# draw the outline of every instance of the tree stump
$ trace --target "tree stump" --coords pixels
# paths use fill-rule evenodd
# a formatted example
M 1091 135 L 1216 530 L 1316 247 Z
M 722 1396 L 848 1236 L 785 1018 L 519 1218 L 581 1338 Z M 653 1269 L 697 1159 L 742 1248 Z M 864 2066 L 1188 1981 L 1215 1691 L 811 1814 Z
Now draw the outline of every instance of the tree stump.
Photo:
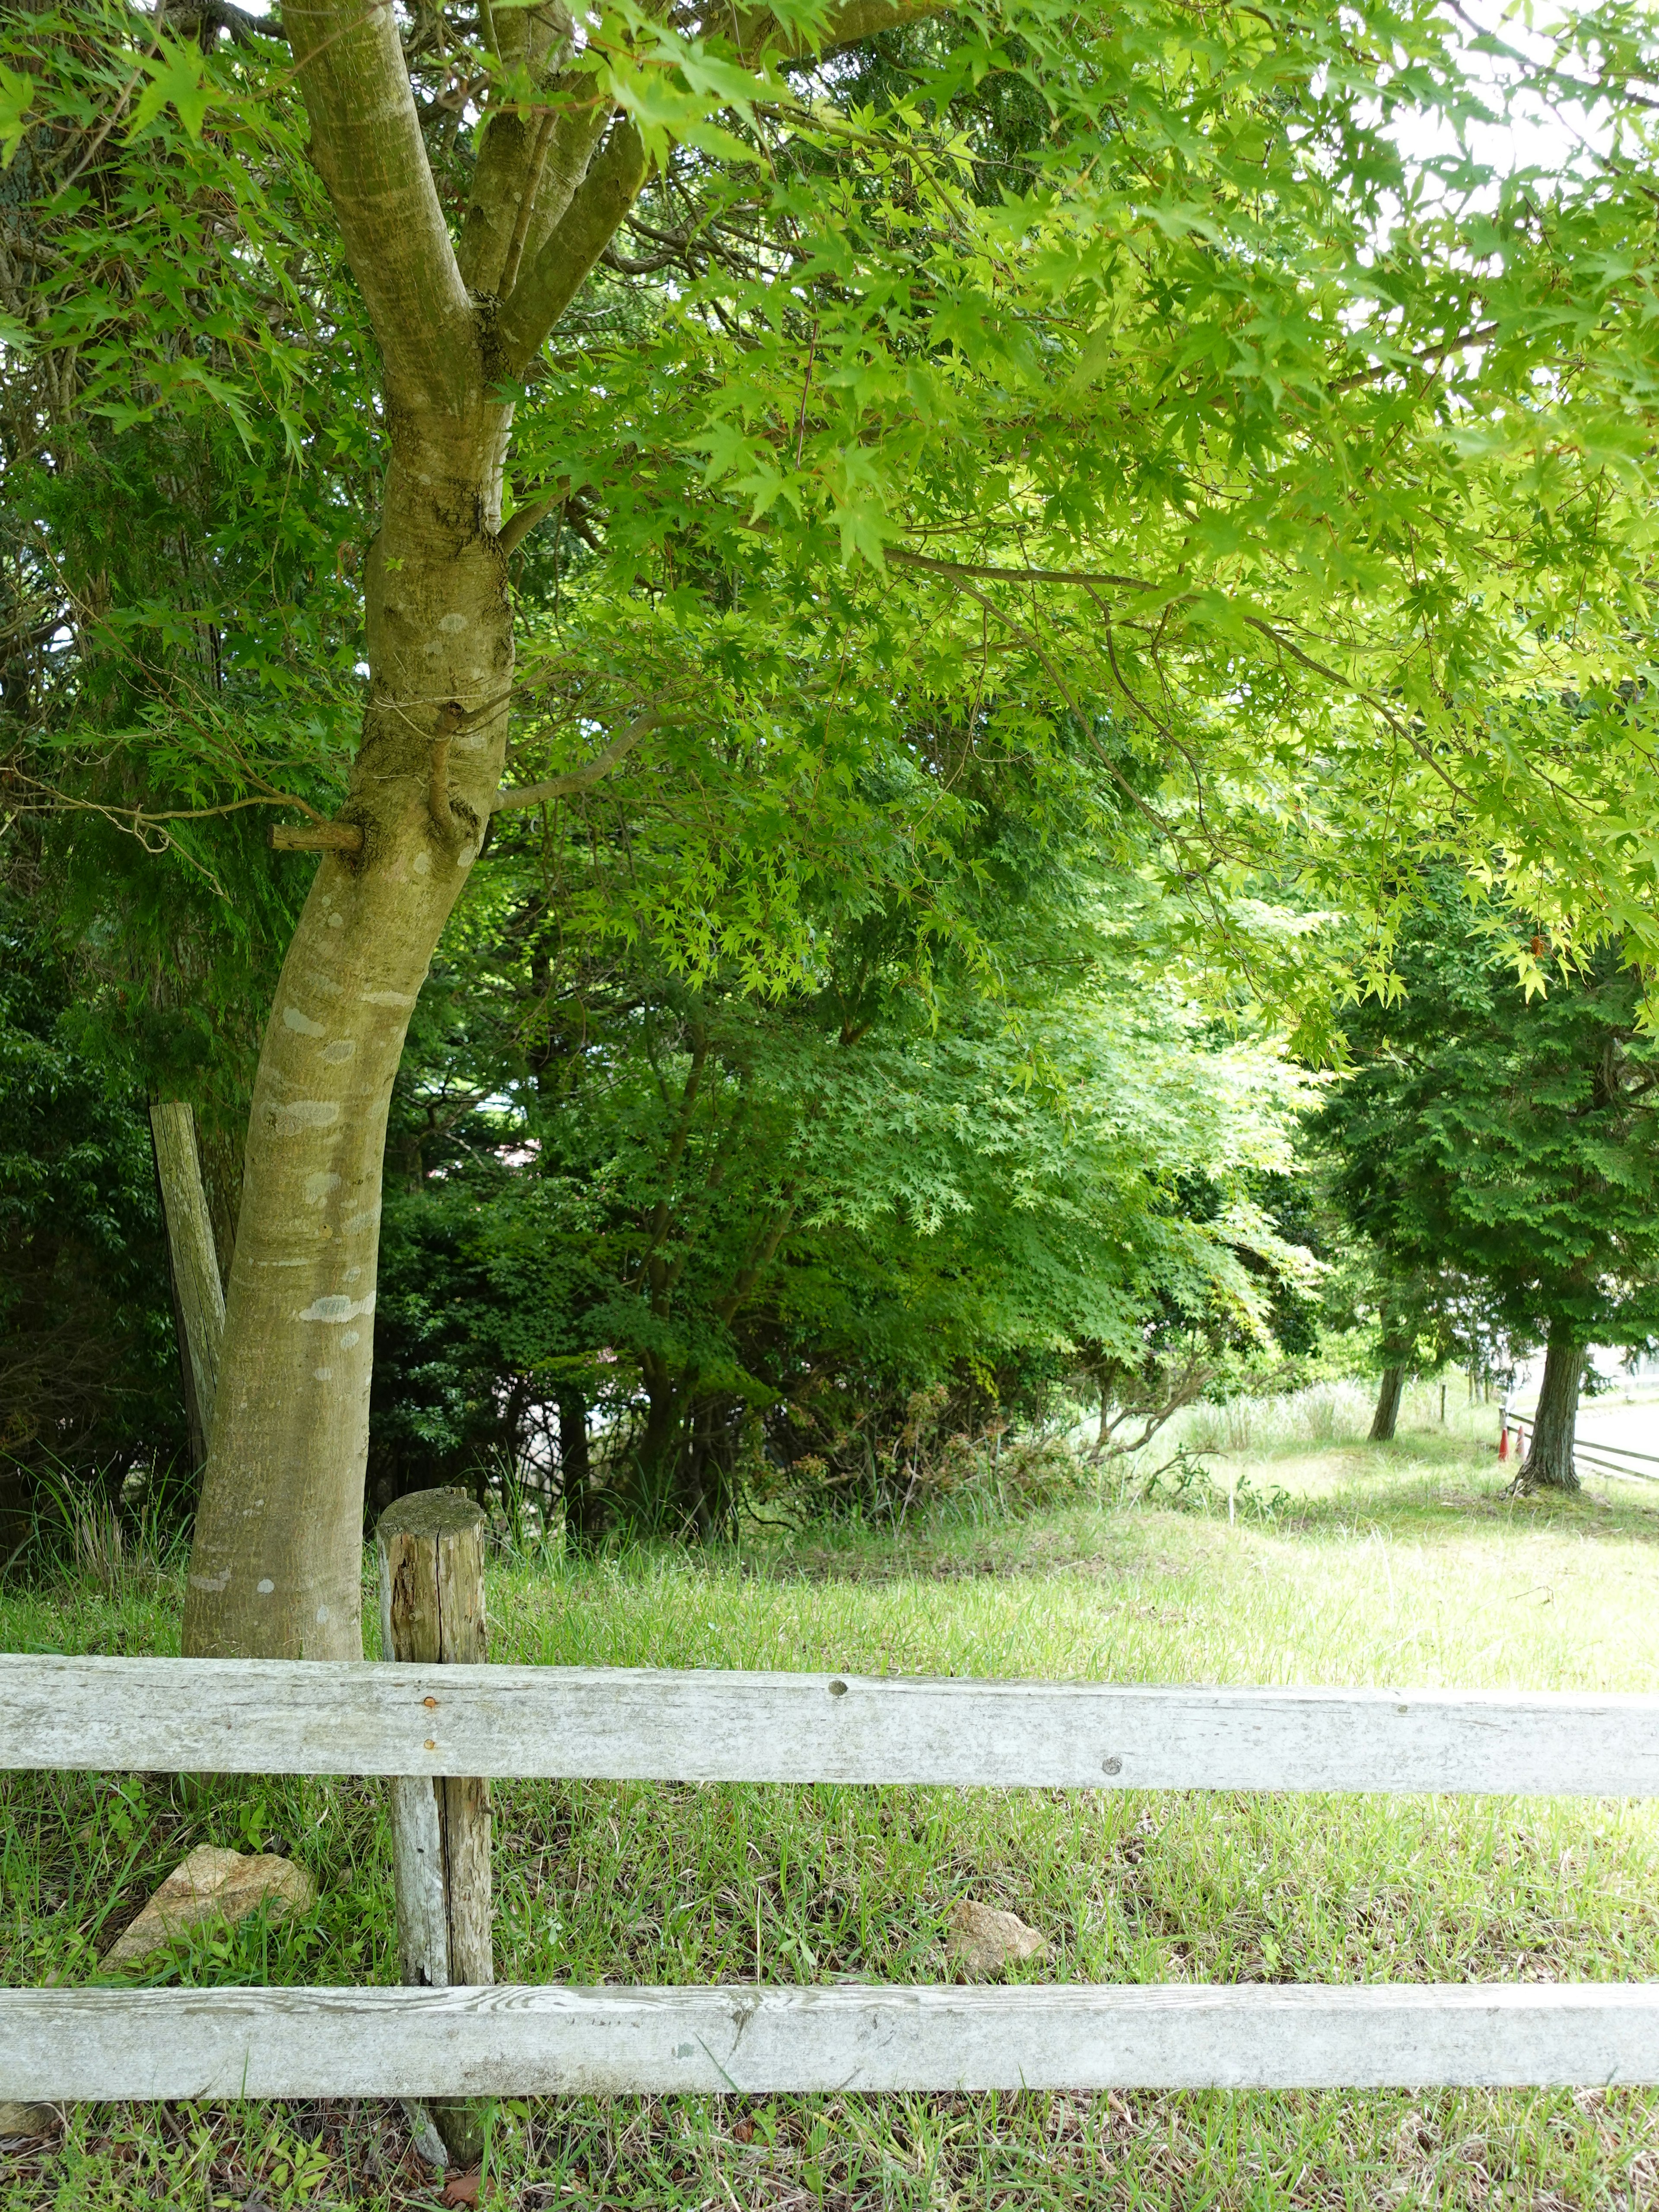
M 404 1984 L 435 1987 L 493 1983 L 489 1796 L 487 1780 L 470 1778 L 398 1777 L 390 1784 L 400 1969 Z M 383 1656 L 395 1662 L 482 1663 L 488 1657 L 483 1571 L 485 1516 L 478 1506 L 457 1491 L 434 1490 L 407 1495 L 390 1506 L 377 1524 Z M 483 2106 L 475 2100 L 434 2100 L 431 2114 L 451 2158 L 463 2166 L 477 2165 L 483 2150 Z

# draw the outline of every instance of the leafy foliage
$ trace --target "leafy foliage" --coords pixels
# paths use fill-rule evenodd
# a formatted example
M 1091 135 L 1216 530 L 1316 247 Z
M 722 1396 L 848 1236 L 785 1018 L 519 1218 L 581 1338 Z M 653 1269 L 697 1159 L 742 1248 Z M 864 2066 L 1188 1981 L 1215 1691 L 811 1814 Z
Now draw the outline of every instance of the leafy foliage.
M 1456 1271 L 1483 1285 L 1491 1310 L 1516 1340 L 1537 1343 L 1559 1328 L 1575 1342 L 1644 1343 L 1659 1329 L 1659 1115 L 1656 1115 L 1656 1044 L 1639 1025 L 1642 983 L 1611 947 L 1578 968 L 1561 963 L 1547 993 L 1524 993 L 1516 971 L 1548 957 L 1548 946 L 1508 908 L 1467 902 L 1442 878 L 1437 902 L 1401 940 L 1401 995 L 1355 1008 L 1348 1029 L 1358 1066 L 1317 1117 L 1316 1126 L 1339 1152 L 1335 1188 L 1351 1218 L 1394 1261 L 1416 1272 Z

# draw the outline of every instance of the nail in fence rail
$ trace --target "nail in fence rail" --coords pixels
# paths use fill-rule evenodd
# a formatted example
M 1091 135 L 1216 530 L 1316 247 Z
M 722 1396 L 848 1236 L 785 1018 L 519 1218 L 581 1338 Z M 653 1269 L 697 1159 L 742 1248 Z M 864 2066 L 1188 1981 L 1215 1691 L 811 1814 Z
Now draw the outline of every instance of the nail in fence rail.
M 10 1656 L 0 1660 L 0 1767 L 414 1775 L 423 1784 L 460 1775 L 1016 1786 L 1659 1795 L 1659 1697 L 1174 1688 L 708 1672 Z M 3 2093 L 15 2098 L 562 2093 L 921 2088 L 1512 2085 L 1659 2081 L 1659 1984 L 1443 1986 L 581 1989 L 475 1984 L 398 1990 L 0 1990 Z
M 1192 1789 L 1659 1796 L 1659 1697 L 1595 1693 L 1224 1688 L 724 1671 L 18 1656 L 0 1658 L 0 1767 L 111 1771 L 409 1775 L 1158 1790 Z

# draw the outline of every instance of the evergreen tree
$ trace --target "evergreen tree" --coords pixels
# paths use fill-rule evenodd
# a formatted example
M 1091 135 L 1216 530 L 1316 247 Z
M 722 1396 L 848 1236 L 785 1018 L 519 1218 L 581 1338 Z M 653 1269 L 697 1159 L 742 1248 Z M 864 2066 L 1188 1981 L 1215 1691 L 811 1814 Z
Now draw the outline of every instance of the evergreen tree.
M 1611 945 L 1583 963 L 1553 962 L 1544 938 L 1497 902 L 1473 903 L 1440 876 L 1398 944 L 1400 994 L 1362 1001 L 1346 1024 L 1355 1067 L 1312 1121 L 1335 1154 L 1334 1190 L 1350 1221 L 1407 1276 L 1455 1271 L 1480 1283 L 1492 1314 L 1516 1340 L 1547 1346 L 1534 1443 L 1521 1474 L 1525 1485 L 1577 1489 L 1571 1443 L 1586 1352 L 1595 1342 L 1645 1346 L 1659 1329 L 1659 1042 L 1640 1025 L 1643 981 Z M 1551 965 L 1547 989 L 1522 988 L 1540 963 Z

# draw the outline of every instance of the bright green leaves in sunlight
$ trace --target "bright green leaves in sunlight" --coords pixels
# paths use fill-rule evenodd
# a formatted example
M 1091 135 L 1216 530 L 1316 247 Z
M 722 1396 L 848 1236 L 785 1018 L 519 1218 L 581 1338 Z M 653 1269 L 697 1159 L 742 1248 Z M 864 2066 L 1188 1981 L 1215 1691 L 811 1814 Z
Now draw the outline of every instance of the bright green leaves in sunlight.
M 1659 951 L 1648 762 L 1653 226 L 1635 165 L 1504 180 L 1462 154 L 1408 162 L 1395 124 L 1412 112 L 1459 129 L 1498 99 L 1466 74 L 1461 29 L 1431 0 L 1224 10 L 1130 0 L 1098 21 L 1052 0 L 941 11 L 840 43 L 833 12 L 665 21 L 629 0 L 591 21 L 557 82 L 499 60 L 489 13 L 459 7 L 406 39 L 411 89 L 439 199 L 459 231 L 489 116 L 610 100 L 643 133 L 653 165 L 639 199 L 513 401 L 510 505 L 551 510 L 513 558 L 527 659 L 516 692 L 514 780 L 580 763 L 631 702 L 676 702 L 619 773 L 629 805 L 675 812 L 687 875 L 656 886 L 629 923 L 688 975 L 731 957 L 760 989 L 811 969 L 816 884 L 851 878 L 864 838 L 899 849 L 925 903 L 931 822 L 955 802 L 930 736 L 1013 767 L 1163 867 L 1228 987 L 1315 1014 L 1334 977 L 1264 912 L 1344 915 L 1385 970 L 1390 918 L 1419 867 L 1442 858 L 1504 876 L 1564 933 Z M 224 696 L 178 720 L 152 669 L 125 689 L 119 819 L 337 788 L 381 435 L 375 364 L 282 46 L 262 37 L 177 39 L 119 0 L 68 0 L 0 31 L 0 134 L 40 258 L 6 313 L 21 483 L 100 423 L 99 471 L 229 422 L 248 458 L 192 561 L 100 606 L 100 637 L 178 664 L 185 634 L 232 640 Z M 1646 160 L 1648 125 L 1633 91 L 1651 32 L 1623 14 L 1607 30 L 1620 143 Z

